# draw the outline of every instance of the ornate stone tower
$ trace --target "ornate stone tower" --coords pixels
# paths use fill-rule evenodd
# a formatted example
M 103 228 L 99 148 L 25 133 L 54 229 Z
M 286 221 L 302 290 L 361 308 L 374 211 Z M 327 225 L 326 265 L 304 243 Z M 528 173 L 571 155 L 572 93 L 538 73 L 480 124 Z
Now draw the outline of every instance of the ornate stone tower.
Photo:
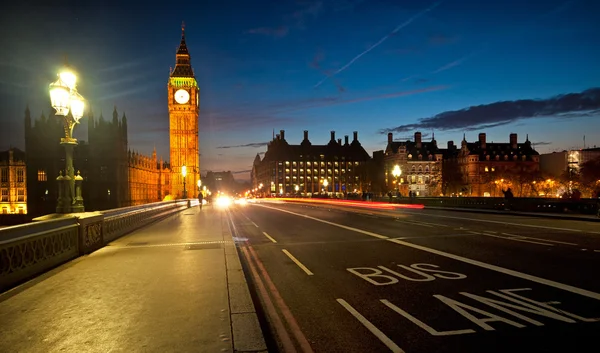
M 188 197 L 196 197 L 197 182 L 200 176 L 199 151 L 198 131 L 199 101 L 199 90 L 191 64 L 190 55 L 185 40 L 184 27 L 182 23 L 182 39 L 176 54 L 176 63 L 175 68 L 171 70 L 168 88 L 168 100 L 170 127 L 170 150 L 171 182 L 171 190 L 170 194 L 177 198 L 183 197 L 184 179 L 182 171 L 184 165 L 186 169 L 185 184 Z

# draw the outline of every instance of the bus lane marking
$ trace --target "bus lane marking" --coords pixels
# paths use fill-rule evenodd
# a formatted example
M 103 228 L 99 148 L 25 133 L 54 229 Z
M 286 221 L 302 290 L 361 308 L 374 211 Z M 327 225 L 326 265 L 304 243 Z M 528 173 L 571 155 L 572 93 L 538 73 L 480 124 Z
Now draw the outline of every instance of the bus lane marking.
M 263 235 L 265 235 L 265 237 L 266 237 L 271 241 L 274 243 L 276 243 L 278 242 L 267 233 L 263 231 Z
M 398 239 L 391 239 L 387 236 L 336 223 L 305 215 L 290 211 L 268 206 L 261 205 L 259 206 L 274 210 L 291 214 L 352 231 L 382 239 L 400 245 L 430 253 L 483 268 L 511 276 L 552 287 L 577 294 L 594 299 L 600 300 L 600 293 L 595 292 L 569 285 L 513 270 L 472 259 L 412 243 Z M 507 224 L 504 222 L 493 222 L 498 223 Z
M 549 246 L 554 246 L 553 244 L 537 242 L 533 241 L 526 240 L 519 237 L 507 237 L 491 234 L 479 232 L 469 231 L 471 233 L 477 235 L 482 235 L 506 240 L 510 240 L 529 243 L 540 245 Z
M 406 352 L 397 345 L 387 336 L 367 319 L 343 299 L 339 298 L 335 300 L 341 305 L 362 324 L 393 352 L 396 353 L 403 353 Z

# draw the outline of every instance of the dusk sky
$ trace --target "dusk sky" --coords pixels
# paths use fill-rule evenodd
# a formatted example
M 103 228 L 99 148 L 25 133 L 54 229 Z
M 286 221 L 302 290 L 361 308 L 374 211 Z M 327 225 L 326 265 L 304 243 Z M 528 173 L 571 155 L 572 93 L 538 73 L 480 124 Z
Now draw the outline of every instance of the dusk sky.
M 181 34 L 181 22 L 185 20 L 186 38 L 200 90 L 200 146 L 202 171 L 236 171 L 236 178 L 246 179 L 255 154 L 265 151 L 273 131 L 286 130 L 286 140 L 299 144 L 306 129 L 313 144 L 326 144 L 333 129 L 339 138 L 359 130 L 359 139 L 369 153 L 385 148 L 388 130 L 404 141 L 418 131 L 444 146 L 448 140 L 461 141 L 464 132 L 469 142 L 477 139 L 478 132 L 486 132 L 488 141 L 506 142 L 511 132 L 518 133 L 521 143 L 527 134 L 540 153 L 582 147 L 585 134 L 587 146 L 600 145 L 600 2 L 596 0 L 578 1 L 550 0 L 512 1 L 451 0 L 438 2 L 398 0 L 264 0 L 248 1 L 148 2 L 114 6 L 68 0 L 49 6 L 27 5 L 4 5 L 0 20 L 2 31 L 0 59 L 0 151 L 12 146 L 24 148 L 23 115 L 27 104 L 34 118 L 51 113 L 47 90 L 65 56 L 80 75 L 80 92 L 88 101 L 96 115 L 111 119 L 114 106 L 128 117 L 130 148 L 149 155 L 155 145 L 158 154 L 168 160 L 169 150 L 167 83 Z M 76 129 L 76 137 L 86 141 L 87 123 L 85 117 Z

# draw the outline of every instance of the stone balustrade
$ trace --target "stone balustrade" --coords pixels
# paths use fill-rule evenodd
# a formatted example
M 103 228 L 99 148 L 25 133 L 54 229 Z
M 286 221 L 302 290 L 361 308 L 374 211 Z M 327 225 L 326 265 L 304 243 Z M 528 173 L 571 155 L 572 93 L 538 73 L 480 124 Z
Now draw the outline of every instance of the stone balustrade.
M 104 246 L 114 240 L 128 233 L 179 211 L 198 204 L 198 200 L 177 200 L 96 212 L 89 212 L 64 215 L 51 215 L 38 218 L 35 222 L 0 229 L 0 293 L 24 281 L 75 258 L 92 252 Z

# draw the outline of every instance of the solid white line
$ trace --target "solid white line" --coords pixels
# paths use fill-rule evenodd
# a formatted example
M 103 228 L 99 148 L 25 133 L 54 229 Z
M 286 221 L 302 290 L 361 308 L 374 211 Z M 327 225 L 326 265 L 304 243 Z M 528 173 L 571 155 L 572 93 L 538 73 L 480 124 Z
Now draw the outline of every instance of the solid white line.
M 398 222 L 411 225 L 415 225 L 422 226 L 426 227 L 433 228 L 433 226 L 425 224 L 419 223 L 413 221 L 399 220 L 395 220 Z
M 270 240 L 274 243 L 277 243 L 277 241 L 268 234 L 265 232 L 262 233 Z
M 406 353 L 398 346 L 388 337 L 368 320 L 363 316 L 348 303 L 342 299 L 335 299 L 340 304 L 349 312 L 361 323 L 372 333 L 384 344 L 393 352 L 398 353 Z
M 314 275 L 314 273 L 313 273 L 297 259 L 290 253 L 286 249 L 282 249 L 283 252 L 297 265 L 308 275 Z
M 455 219 L 482 222 L 498 224 L 520 226 L 525 227 L 546 229 L 555 230 L 559 230 L 577 232 L 598 233 L 591 231 L 583 231 L 578 229 L 562 228 L 546 226 L 516 223 L 497 221 L 481 219 L 477 219 L 461 217 L 453 216 L 448 216 L 432 214 L 427 214 L 427 217 L 435 217 Z M 417 213 L 414 212 L 404 211 L 404 213 L 414 215 L 421 216 L 425 215 Z
M 576 287 L 558 282 L 531 275 L 508 269 L 498 266 L 467 258 L 449 253 L 407 242 L 397 239 L 390 239 L 382 235 L 354 228 L 331 222 L 280 209 L 273 207 L 261 206 L 284 212 L 311 219 L 345 229 L 360 233 L 377 237 L 397 244 L 416 249 L 431 253 L 456 260 L 511 276 L 520 278 L 560 289 L 595 299 L 600 300 L 600 294 L 598 293 Z
M 532 237 L 526 236 L 518 235 L 507 233 L 500 233 L 504 235 L 512 236 L 525 239 L 531 239 L 538 240 L 542 241 L 555 243 L 569 245 L 577 246 L 579 244 L 574 243 L 559 241 L 552 240 L 539 238 Z
M 411 221 L 413 220 L 409 221 L 412 222 L 426 224 L 433 226 L 444 227 L 449 227 L 448 225 L 435 223 L 419 221 Z
M 517 237 L 505 237 L 492 234 L 483 233 L 470 231 L 470 233 L 479 235 L 483 235 L 491 237 L 499 238 L 500 239 L 517 241 L 522 242 L 531 243 L 541 245 L 550 246 L 554 246 L 553 244 L 543 243 L 531 241 L 520 239 Z

